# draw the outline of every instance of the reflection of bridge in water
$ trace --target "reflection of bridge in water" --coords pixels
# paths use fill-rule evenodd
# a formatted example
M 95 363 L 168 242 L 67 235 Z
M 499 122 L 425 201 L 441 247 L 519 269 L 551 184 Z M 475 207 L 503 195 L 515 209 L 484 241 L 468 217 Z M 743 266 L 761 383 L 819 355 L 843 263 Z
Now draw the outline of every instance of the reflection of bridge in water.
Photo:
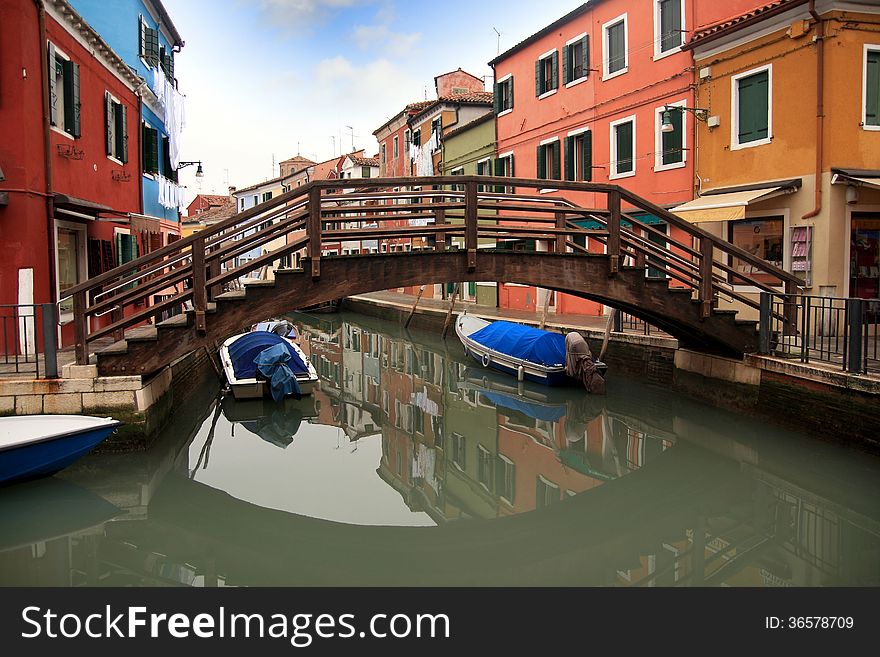
M 70 528 L 75 515 L 67 514 L 64 526 L 39 538 L 33 531 L 0 554 L 0 582 L 38 571 L 46 583 L 288 585 L 548 584 L 569 585 L 798 585 L 878 583 L 880 527 L 876 505 L 851 501 L 836 481 L 853 474 L 826 470 L 822 490 L 812 477 L 809 489 L 786 452 L 744 434 L 732 439 L 724 419 L 698 423 L 662 391 L 588 398 L 576 407 L 566 393 L 529 387 L 516 396 L 516 381 L 486 377 L 462 363 L 453 348 L 424 337 L 421 344 L 387 334 L 389 325 L 367 320 L 339 323 L 323 333 L 307 329 L 309 353 L 323 377 L 312 415 L 301 421 L 336 425 L 354 442 L 381 431 L 383 443 L 378 472 L 414 510 L 426 510 L 441 527 L 420 528 L 352 526 L 258 507 L 188 477 L 205 445 L 189 444 L 206 417 L 203 401 L 186 445 L 176 441 L 176 464 L 154 487 L 149 499 L 135 499 L 136 519 L 84 516 L 81 532 Z M 132 505 L 131 496 L 119 491 L 112 498 L 118 506 Z M 90 480 L 90 487 L 108 497 L 107 492 Z

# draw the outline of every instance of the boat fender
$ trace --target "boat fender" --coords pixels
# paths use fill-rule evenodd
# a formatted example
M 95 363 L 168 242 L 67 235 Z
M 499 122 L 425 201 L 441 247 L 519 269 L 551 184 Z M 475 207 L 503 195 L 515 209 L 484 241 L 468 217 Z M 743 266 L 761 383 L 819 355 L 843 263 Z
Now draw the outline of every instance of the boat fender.
M 517 380 L 521 383 L 524 379 L 524 368 L 523 364 L 518 366 L 517 375 Z
M 490 363 L 490 357 L 488 353 L 484 353 L 482 357 L 482 364 L 484 367 L 488 367 Z

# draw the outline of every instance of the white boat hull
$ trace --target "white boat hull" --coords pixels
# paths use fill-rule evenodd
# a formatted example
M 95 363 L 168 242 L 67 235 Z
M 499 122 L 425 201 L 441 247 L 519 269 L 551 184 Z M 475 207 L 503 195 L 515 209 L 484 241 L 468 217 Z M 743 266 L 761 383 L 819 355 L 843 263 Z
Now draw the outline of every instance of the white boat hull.
M 259 399 L 272 396 L 268 382 L 254 378 L 239 379 L 235 376 L 233 364 L 229 354 L 229 346 L 244 334 L 239 334 L 228 339 L 224 342 L 219 351 L 220 360 L 231 391 L 235 399 Z M 295 343 L 289 340 L 287 342 L 297 351 L 308 369 L 308 373 L 295 375 L 302 396 L 311 395 L 318 380 L 317 372 L 307 357 Z

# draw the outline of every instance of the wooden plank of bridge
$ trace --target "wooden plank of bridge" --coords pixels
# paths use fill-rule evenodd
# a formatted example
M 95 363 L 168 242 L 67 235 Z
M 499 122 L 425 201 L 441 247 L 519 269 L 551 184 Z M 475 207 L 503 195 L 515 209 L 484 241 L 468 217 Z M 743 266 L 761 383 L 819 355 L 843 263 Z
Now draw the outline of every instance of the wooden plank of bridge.
M 711 314 L 714 297 L 713 280 L 713 241 L 703 236 L 700 240 L 700 250 L 701 254 L 700 263 L 700 281 L 698 293 L 700 304 L 700 319 L 707 319 Z
M 309 191 L 309 212 L 307 228 L 309 240 L 308 252 L 311 264 L 311 275 L 313 279 L 319 278 L 321 273 L 321 190 L 318 186 Z
M 609 275 L 613 276 L 617 274 L 619 270 L 620 262 L 621 238 L 620 234 L 621 214 L 621 196 L 619 190 L 614 190 L 608 193 L 608 204 L 609 216 L 607 222 L 608 237 L 606 245 L 609 258 Z
M 195 327 L 197 332 L 202 335 L 207 334 L 206 319 L 207 299 L 206 276 L 205 253 L 205 239 L 202 237 L 195 240 L 192 245 L 192 270 L 193 292 L 193 305 L 195 313 Z
M 115 324 L 121 321 L 124 317 L 124 312 L 122 307 L 117 305 L 111 312 L 111 321 Z M 124 329 L 121 328 L 113 332 L 113 337 L 114 341 L 120 341 L 124 339 Z
M 467 182 L 465 186 L 465 245 L 467 256 L 467 265 L 469 270 L 474 270 L 476 267 L 476 261 L 478 244 L 477 201 L 477 182 Z
M 435 250 L 441 252 L 446 250 L 446 234 L 442 231 L 438 231 L 435 238 Z M 445 212 L 445 208 L 437 208 L 435 212 L 435 226 L 441 226 L 446 223 Z

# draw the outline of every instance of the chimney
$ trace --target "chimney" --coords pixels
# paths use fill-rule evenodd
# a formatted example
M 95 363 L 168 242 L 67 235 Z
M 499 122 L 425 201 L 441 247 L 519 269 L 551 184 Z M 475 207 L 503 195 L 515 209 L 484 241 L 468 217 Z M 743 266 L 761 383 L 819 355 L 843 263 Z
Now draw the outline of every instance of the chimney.
M 229 186 L 228 189 L 229 195 L 229 199 L 233 201 L 233 196 L 236 190 L 236 186 Z

